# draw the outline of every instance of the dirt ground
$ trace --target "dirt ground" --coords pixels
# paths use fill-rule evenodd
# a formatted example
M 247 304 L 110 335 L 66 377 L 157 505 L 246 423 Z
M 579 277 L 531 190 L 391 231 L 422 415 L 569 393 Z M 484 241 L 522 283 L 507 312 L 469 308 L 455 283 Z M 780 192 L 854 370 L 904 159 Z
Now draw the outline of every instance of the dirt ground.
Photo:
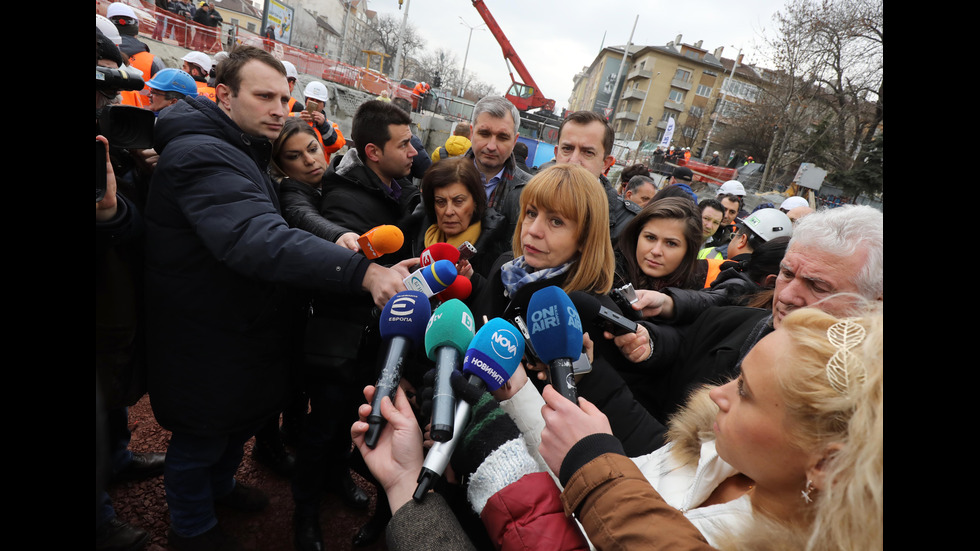
M 270 496 L 270 507 L 259 513 L 244 513 L 222 509 L 218 511 L 219 524 L 226 533 L 233 534 L 249 551 L 291 551 L 293 547 L 292 522 L 293 504 L 289 482 L 252 459 L 251 454 L 254 439 L 246 443 L 244 460 L 237 474 L 237 480 L 264 490 Z M 108 490 L 119 519 L 147 530 L 151 537 L 146 551 L 162 551 L 167 549 L 167 533 L 169 526 L 169 515 L 164 493 L 163 480 L 162 476 L 152 479 L 113 485 Z M 338 551 L 354 549 L 366 551 L 381 551 L 387 549 L 383 536 L 371 546 L 353 548 L 352 539 L 360 527 L 371 517 L 375 502 L 374 487 L 354 473 L 355 481 L 371 495 L 371 507 L 366 511 L 352 510 L 344 505 L 335 494 L 324 495 L 320 516 L 325 546 L 328 551 Z M 165 452 L 171 434 L 159 426 L 153 416 L 148 397 L 144 397 L 128 411 L 132 432 L 131 450 L 139 452 Z

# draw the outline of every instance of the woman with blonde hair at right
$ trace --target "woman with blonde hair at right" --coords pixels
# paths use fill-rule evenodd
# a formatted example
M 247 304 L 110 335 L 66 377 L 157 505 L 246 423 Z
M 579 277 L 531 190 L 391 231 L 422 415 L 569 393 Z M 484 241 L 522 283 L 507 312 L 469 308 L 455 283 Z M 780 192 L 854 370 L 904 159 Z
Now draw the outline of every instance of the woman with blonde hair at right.
M 883 543 L 883 316 L 880 304 L 855 317 L 837 318 L 814 307 L 802 308 L 786 315 L 778 329 L 760 341 L 743 360 L 740 375 L 728 384 L 695 392 L 685 409 L 672 419 L 667 445 L 645 456 L 628 459 L 608 430 L 604 415 L 584 399 L 577 406 L 546 386 L 540 454 L 563 485 L 562 497 L 567 512 L 579 519 L 592 543 L 599 550 L 640 544 L 644 549 L 660 549 L 682 544 L 696 549 L 705 542 L 716 549 L 882 549 Z

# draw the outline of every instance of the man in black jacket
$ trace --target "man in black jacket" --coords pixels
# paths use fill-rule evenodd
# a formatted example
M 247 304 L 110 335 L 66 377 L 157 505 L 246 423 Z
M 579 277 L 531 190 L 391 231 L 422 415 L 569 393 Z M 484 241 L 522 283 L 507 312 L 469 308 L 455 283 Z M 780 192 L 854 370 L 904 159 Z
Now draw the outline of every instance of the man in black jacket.
M 793 310 L 812 305 L 838 316 L 845 315 L 855 304 L 855 297 L 869 301 L 883 301 L 883 214 L 869 206 L 850 206 L 821 211 L 802 218 L 795 228 L 777 275 L 771 309 L 730 306 L 715 306 L 703 311 L 692 323 L 679 326 L 662 323 L 641 323 L 642 330 L 628 337 L 618 337 L 614 340 L 624 353 L 634 350 L 638 343 L 652 345 L 652 352 L 642 351 L 647 359 L 635 364 L 636 374 L 650 374 L 643 378 L 643 388 L 637 394 L 653 416 L 664 421 L 685 403 L 691 390 L 704 384 L 723 384 L 738 373 L 740 361 L 756 342 L 779 326 L 780 320 Z M 663 315 L 663 308 L 688 309 L 695 304 L 673 304 L 682 296 L 648 292 L 642 294 L 637 305 L 645 317 Z
M 605 174 L 615 161 L 612 151 L 614 131 L 607 121 L 595 112 L 584 110 L 572 113 L 560 124 L 558 135 L 558 142 L 555 148 L 555 161 L 561 163 L 572 163 L 581 165 L 598 178 L 606 194 L 609 205 L 610 234 L 614 244 L 619 234 L 640 209 L 631 202 L 625 202 L 610 183 Z
M 296 289 L 317 289 L 352 294 L 368 291 L 379 308 L 404 287 L 407 267 L 391 269 L 369 262 L 364 256 L 286 224 L 280 213 L 276 190 L 266 171 L 274 139 L 281 131 L 289 95 L 284 66 L 271 53 L 246 45 L 235 49 L 217 70 L 216 101 L 190 96 L 164 111 L 155 124 L 155 148 L 160 153 L 146 205 L 146 281 L 148 368 L 147 384 L 156 420 L 171 433 L 163 479 L 171 518 L 169 545 L 176 549 L 234 549 L 234 542 L 218 528 L 215 505 L 250 511 L 262 510 L 269 501 L 261 491 L 239 484 L 234 477 L 242 459 L 243 446 L 262 422 L 283 409 L 290 397 L 289 359 L 295 339 L 297 313 L 306 306 L 295 299 Z
M 310 410 L 304 423 L 304 434 L 298 450 L 293 482 L 295 546 L 297 550 L 320 550 L 324 549 L 319 521 L 319 505 L 323 491 L 338 488 L 350 504 L 357 505 L 353 498 L 359 491 L 351 480 L 346 455 L 351 446 L 349 427 L 356 418 L 357 405 L 361 403 L 360 389 L 376 381 L 376 356 L 382 345 L 377 332 L 378 323 L 372 303 L 364 298 L 329 292 L 314 296 L 306 333 L 303 389 L 310 399 Z M 323 180 L 320 213 L 333 230 L 328 239 L 334 240 L 346 233 L 361 235 L 379 225 L 397 225 L 405 232 L 407 219 L 420 201 L 419 190 L 409 177 L 418 151 L 412 143 L 411 115 L 389 102 L 370 100 L 361 104 L 354 115 L 350 136 L 355 145 L 341 157 L 334 157 Z M 367 544 L 381 535 L 390 515 L 383 491 L 379 490 L 375 516 L 355 536 L 355 542 Z M 410 243 L 406 242 L 398 252 L 381 256 L 376 262 L 386 264 L 401 260 L 412 261 Z
M 499 96 L 485 96 L 474 107 L 470 140 L 472 146 L 464 155 L 472 159 L 476 167 L 481 174 L 487 194 L 487 206 L 504 215 L 508 222 L 508 231 L 512 236 L 522 213 L 518 212 L 520 208 L 520 194 L 523 187 L 532 176 L 517 167 L 513 151 L 519 135 L 520 115 L 518 109 L 506 98 Z

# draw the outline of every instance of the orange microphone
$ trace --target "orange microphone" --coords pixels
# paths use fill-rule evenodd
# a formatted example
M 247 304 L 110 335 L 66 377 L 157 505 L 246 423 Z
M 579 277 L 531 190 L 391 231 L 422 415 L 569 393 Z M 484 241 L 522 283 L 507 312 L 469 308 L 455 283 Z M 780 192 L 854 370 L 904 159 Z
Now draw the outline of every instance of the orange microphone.
M 404 242 L 404 237 L 403 233 L 397 226 L 391 225 L 382 225 L 371 229 L 359 237 L 358 236 L 357 242 L 365 256 L 370 259 L 375 259 L 380 257 L 385 254 L 396 252 L 401 248 Z

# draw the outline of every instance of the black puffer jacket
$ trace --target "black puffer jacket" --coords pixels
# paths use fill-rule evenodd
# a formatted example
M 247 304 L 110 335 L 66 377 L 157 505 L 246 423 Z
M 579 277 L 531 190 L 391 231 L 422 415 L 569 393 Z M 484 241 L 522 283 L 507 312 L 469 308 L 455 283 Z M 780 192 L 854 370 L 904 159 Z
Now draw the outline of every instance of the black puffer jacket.
M 420 201 L 419 189 L 408 179 L 397 180 L 402 192 L 397 199 L 390 195 L 387 188 L 373 171 L 360 160 L 356 149 L 350 149 L 342 156 L 334 156 L 321 185 L 322 200 L 320 206 L 321 215 L 336 226 L 328 239 L 334 241 L 346 230 L 360 235 L 377 226 L 389 224 L 398 226 L 405 232 L 408 218 Z M 410 257 L 407 233 L 405 243 L 399 252 L 382 257 L 385 264 L 391 264 Z
M 478 252 L 469 260 L 476 273 L 483 277 L 487 277 L 495 261 L 504 253 L 512 250 L 512 234 L 508 233 L 508 224 L 506 218 L 491 207 L 487 207 L 481 222 L 481 232 L 474 245 Z M 426 214 L 423 204 L 419 204 L 411 218 L 407 228 L 409 232 L 405 238 L 411 240 L 411 257 L 419 256 L 425 248 L 425 235 L 427 230 L 433 223 Z
M 579 395 L 596 405 L 608 418 L 614 435 L 619 438 L 630 456 L 644 455 L 662 446 L 665 440 L 666 425 L 654 417 L 634 398 L 633 392 L 618 371 L 618 365 L 628 362 L 612 341 L 604 338 L 601 329 L 591 320 L 583 320 L 583 330 L 588 333 L 595 346 L 594 359 L 591 372 L 582 376 L 577 385 Z M 518 315 L 527 318 L 526 309 L 531 297 L 537 290 L 552 285 L 560 287 L 564 281 L 564 275 L 529 283 L 521 287 L 509 300 L 504 294 L 504 289 L 500 274 L 500 266 L 514 258 L 510 252 L 501 256 L 495 264 L 490 276 L 479 288 L 475 287 L 473 293 L 467 303 L 479 325 L 485 315 L 488 319 L 498 316 L 510 322 Z M 620 310 L 607 295 L 596 296 L 602 305 L 616 312 Z M 531 376 L 532 380 L 539 390 L 543 389 L 544 383 Z
M 303 229 L 328 241 L 335 242 L 340 235 L 351 231 L 327 219 L 320 213 L 319 206 L 322 201 L 322 194 L 320 190 L 286 177 L 279 182 L 279 190 L 283 216 L 290 226 Z
M 523 216 L 520 212 L 520 196 L 523 189 L 532 176 L 518 168 L 513 154 L 504 162 L 504 172 L 503 179 L 495 189 L 488 203 L 488 207 L 492 207 L 506 218 L 508 223 L 508 232 L 511 236 L 515 232 L 519 219 Z M 463 155 L 473 160 L 474 155 L 472 148 Z
M 153 177 L 146 206 L 146 298 L 148 325 L 148 390 L 156 419 L 167 430 L 209 435 L 254 427 L 283 407 L 288 396 L 290 335 L 297 311 L 306 305 L 296 299 L 295 289 L 322 290 L 366 295 L 359 287 L 368 264 L 363 256 L 298 229 L 289 228 L 281 215 L 276 189 L 265 171 L 272 151 L 269 139 L 245 134 L 214 102 L 203 98 L 186 98 L 163 112 L 156 123 L 154 147 L 161 155 Z

